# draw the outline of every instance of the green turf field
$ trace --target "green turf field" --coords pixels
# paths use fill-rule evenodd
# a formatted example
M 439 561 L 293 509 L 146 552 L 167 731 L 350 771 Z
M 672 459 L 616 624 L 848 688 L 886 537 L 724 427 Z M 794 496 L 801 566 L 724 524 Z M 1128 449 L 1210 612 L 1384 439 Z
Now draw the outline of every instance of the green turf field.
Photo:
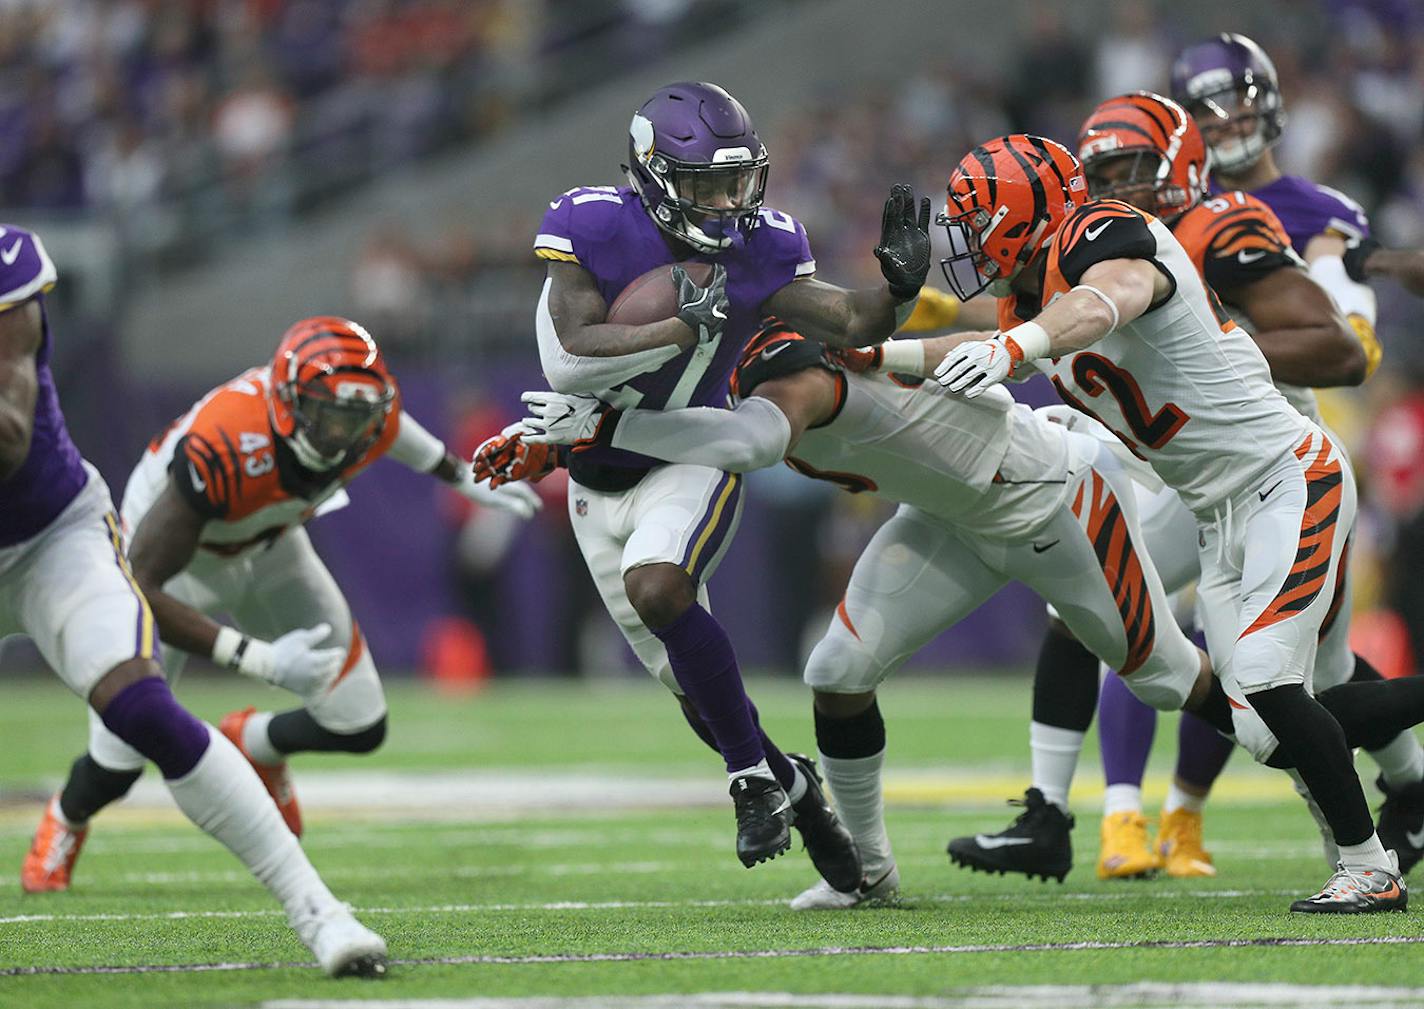
M 664 692 L 650 682 L 584 687 L 554 681 L 495 687 L 471 698 L 450 698 L 400 684 L 391 691 L 392 732 L 384 750 L 371 758 L 306 758 L 298 764 L 298 791 L 310 796 L 306 847 L 334 890 L 387 938 L 396 964 L 385 982 L 328 981 L 312 966 L 275 906 L 229 855 L 180 819 L 147 777 L 133 800 L 97 820 L 70 894 L 21 897 L 16 875 L 44 796 L 83 745 L 84 714 L 56 683 L 35 680 L 0 687 L 0 1006 L 324 1006 L 359 1000 L 449 1007 L 791 1007 L 795 1009 L 935 1009 L 964 997 L 981 1006 L 1286 1005 L 1318 1000 L 1337 1005 L 1424 1005 L 1420 912 L 1355 919 L 1290 916 L 1284 907 L 1325 879 L 1316 830 L 1283 778 L 1235 758 L 1208 818 L 1208 839 L 1221 871 L 1213 880 L 1099 883 L 1094 876 L 1100 778 L 1095 750 L 1086 754 L 1076 800 L 1078 863 L 1065 885 L 973 874 L 950 867 L 942 849 L 952 834 L 1002 827 L 1026 771 L 1026 679 L 962 679 L 892 683 L 882 701 L 890 736 L 889 823 L 904 881 L 903 906 L 841 913 L 792 913 L 783 903 L 814 879 L 799 850 L 749 872 L 734 859 L 731 808 L 718 794 L 720 765 L 687 731 Z M 789 681 L 763 681 L 752 689 L 771 733 L 791 749 L 812 747 L 806 695 Z M 179 693 L 206 718 L 254 700 L 252 688 L 193 679 Z M 1151 808 L 1163 794 L 1176 721 L 1164 718 L 1147 797 Z M 660 808 L 610 807 L 602 790 L 633 796 L 629 780 L 656 791 Z M 64 972 L 63 968 L 161 968 L 173 971 Z

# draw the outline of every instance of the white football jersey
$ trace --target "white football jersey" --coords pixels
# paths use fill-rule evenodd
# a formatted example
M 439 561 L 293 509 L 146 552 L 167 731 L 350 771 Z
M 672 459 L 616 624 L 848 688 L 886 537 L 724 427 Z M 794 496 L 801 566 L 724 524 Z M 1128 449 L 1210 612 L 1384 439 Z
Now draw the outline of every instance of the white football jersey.
M 910 387 L 887 375 L 845 374 L 845 400 L 831 423 L 806 430 L 787 461 L 804 474 L 834 481 L 850 490 L 863 490 L 918 509 L 968 532 L 1008 540 L 1030 536 L 1048 521 L 1062 505 L 1067 492 L 1070 457 L 1066 430 L 1036 416 L 1000 388 L 971 401 L 946 393 L 933 381 Z
M 1274 386 L 1266 361 L 1250 336 L 1229 320 L 1219 320 L 1194 264 L 1170 230 L 1158 221 L 1116 201 L 1098 201 L 1073 214 L 1053 240 L 1044 285 L 1045 304 L 1069 290 L 1092 261 L 1127 256 L 1154 260 L 1173 282 L 1174 290 L 1162 304 L 1109 334 L 1090 348 L 1034 364 L 1049 375 L 1065 402 L 1105 423 L 1135 453 L 1144 459 L 1197 516 L 1209 515 L 1216 506 L 1247 488 L 1299 444 L 1309 423 Z M 1105 238 L 1095 249 L 1085 244 Z

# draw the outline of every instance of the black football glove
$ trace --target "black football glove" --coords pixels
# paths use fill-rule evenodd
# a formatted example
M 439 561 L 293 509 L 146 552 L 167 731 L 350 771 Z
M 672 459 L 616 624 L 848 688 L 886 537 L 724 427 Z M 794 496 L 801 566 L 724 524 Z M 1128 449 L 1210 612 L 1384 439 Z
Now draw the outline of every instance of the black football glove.
M 1368 236 L 1348 243 L 1345 251 L 1341 257 L 1348 276 L 1358 283 L 1365 283 L 1367 279 L 1365 264 L 1371 254 L 1382 247 L 1378 241 Z
M 874 251 L 892 295 L 901 301 L 906 301 L 916 296 L 925 282 L 930 267 L 931 245 L 928 229 L 930 218 L 930 199 L 920 199 L 918 219 L 915 214 L 915 199 L 912 187 L 906 183 L 893 186 L 884 208 L 880 241 Z
M 716 263 L 707 287 L 698 287 L 681 265 L 673 265 L 671 273 L 672 280 L 678 287 L 679 310 L 676 317 L 689 327 L 697 336 L 699 345 L 704 344 L 720 336 L 727 316 L 728 302 L 725 289 L 727 277 L 725 267 Z

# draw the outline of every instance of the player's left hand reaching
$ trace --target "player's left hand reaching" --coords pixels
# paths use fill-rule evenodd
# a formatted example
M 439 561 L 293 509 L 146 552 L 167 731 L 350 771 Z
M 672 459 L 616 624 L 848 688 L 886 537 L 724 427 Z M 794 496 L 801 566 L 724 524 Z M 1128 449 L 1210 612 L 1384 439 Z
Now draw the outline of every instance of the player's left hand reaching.
M 575 452 L 600 444 L 609 444 L 619 415 L 612 407 L 593 396 L 582 394 L 563 394 L 546 391 L 530 391 L 523 394 L 521 398 L 531 414 L 521 422 L 524 432 L 523 438 L 532 444 L 570 445 Z
M 930 199 L 920 199 L 917 217 L 913 188 L 906 184 L 895 184 L 884 207 L 880 240 L 874 251 L 893 297 L 903 302 L 915 297 L 925 282 L 930 267 L 931 247 L 929 232 Z

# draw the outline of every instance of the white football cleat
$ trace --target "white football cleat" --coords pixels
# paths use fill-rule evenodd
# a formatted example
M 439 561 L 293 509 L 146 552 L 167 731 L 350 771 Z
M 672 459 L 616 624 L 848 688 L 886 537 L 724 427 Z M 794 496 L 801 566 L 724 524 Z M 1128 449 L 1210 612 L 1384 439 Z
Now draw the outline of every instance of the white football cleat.
M 845 892 L 836 890 L 823 879 L 791 900 L 789 905 L 792 910 L 835 910 L 852 908 L 864 904 L 892 904 L 898 895 L 899 883 L 898 868 L 893 864 L 873 882 L 864 881 L 855 891 Z
M 310 949 L 325 972 L 332 977 L 354 976 L 372 978 L 385 976 L 387 969 L 387 948 L 384 939 L 357 921 L 344 905 L 338 904 L 322 912 L 312 914 L 294 922 L 293 926 L 302 942 Z

